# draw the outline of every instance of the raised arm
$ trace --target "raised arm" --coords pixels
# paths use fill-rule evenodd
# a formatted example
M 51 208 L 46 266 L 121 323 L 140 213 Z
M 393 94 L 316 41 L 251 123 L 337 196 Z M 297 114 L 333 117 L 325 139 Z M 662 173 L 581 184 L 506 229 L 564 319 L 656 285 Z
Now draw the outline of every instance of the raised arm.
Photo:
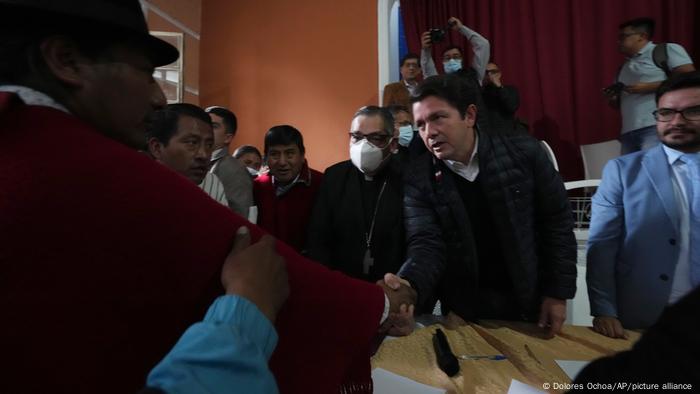
M 468 39 L 472 47 L 473 53 L 472 66 L 477 73 L 479 84 L 483 81 L 485 73 L 486 67 L 490 59 L 490 45 L 489 41 L 478 33 L 463 25 L 461 21 L 458 18 L 452 17 L 447 21 L 452 24 L 454 29 Z
M 430 32 L 426 31 L 421 36 L 422 49 L 421 50 L 421 66 L 424 78 L 430 77 L 438 74 L 435 65 L 432 55 L 431 51 L 432 47 L 432 42 L 430 36 Z

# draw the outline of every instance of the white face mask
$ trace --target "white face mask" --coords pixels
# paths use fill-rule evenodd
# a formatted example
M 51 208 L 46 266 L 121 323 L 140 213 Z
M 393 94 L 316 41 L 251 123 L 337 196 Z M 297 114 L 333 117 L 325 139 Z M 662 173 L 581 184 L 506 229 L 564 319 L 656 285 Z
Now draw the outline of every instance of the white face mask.
M 376 171 L 387 158 L 392 157 L 389 155 L 385 158 L 383 154 L 383 149 L 376 147 L 369 143 L 365 138 L 355 143 L 351 143 L 350 148 L 350 155 L 351 161 L 362 173 L 372 173 Z M 387 146 L 388 149 L 390 143 Z

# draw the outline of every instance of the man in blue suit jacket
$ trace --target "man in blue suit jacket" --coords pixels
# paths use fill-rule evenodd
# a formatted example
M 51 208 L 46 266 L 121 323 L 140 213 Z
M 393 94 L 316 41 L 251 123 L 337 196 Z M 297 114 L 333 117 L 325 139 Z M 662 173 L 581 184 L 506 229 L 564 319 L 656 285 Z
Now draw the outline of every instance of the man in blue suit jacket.
M 700 163 L 700 72 L 673 76 L 658 89 L 656 98 L 658 110 L 654 112 L 657 123 L 657 133 L 662 144 L 650 150 L 623 156 L 609 162 L 604 169 L 602 182 L 593 199 L 587 262 L 587 282 L 594 328 L 598 332 L 609 337 L 625 337 L 624 328 L 647 328 L 657 320 L 666 306 L 674 303 L 700 284 Z

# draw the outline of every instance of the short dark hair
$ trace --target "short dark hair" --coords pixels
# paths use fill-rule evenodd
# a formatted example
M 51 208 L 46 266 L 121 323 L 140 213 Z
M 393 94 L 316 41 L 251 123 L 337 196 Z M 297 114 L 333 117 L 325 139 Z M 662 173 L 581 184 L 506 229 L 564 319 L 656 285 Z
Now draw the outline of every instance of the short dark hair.
M 392 115 L 394 119 L 399 112 L 404 112 L 410 115 L 411 111 L 405 106 L 403 105 L 396 104 L 386 107 L 387 109 Z
M 412 59 L 416 59 L 418 62 L 419 68 L 420 66 L 420 56 L 414 53 L 407 53 L 407 54 L 403 56 L 400 62 L 400 66 L 403 67 L 406 61 Z
M 258 149 L 254 146 L 250 145 L 242 145 L 235 150 L 233 154 L 233 157 L 237 159 L 246 154 L 252 153 L 258 155 L 262 160 L 262 156 Z
M 655 30 L 655 23 L 654 19 L 647 17 L 640 17 L 622 23 L 618 26 L 620 30 L 629 27 L 633 28 L 637 32 L 642 32 L 646 33 L 648 39 L 651 40 L 654 34 Z
M 411 99 L 411 104 L 424 100 L 425 98 L 433 96 L 445 100 L 453 107 L 457 109 L 463 118 L 466 116 L 467 107 L 472 104 L 477 105 L 478 84 L 471 78 L 466 78 L 453 74 L 444 74 L 427 78 L 417 86 Z
M 691 72 L 677 74 L 664 81 L 659 87 L 656 92 L 656 103 L 658 104 L 660 98 L 665 94 L 672 91 L 688 88 L 700 88 L 700 71 L 695 71 Z
M 278 145 L 288 145 L 295 144 L 303 155 L 305 152 L 302 135 L 299 130 L 289 125 L 280 125 L 271 127 L 266 134 L 264 140 L 264 149 L 265 155 L 267 155 L 270 147 Z
M 211 120 L 207 113 L 201 108 L 195 105 L 186 103 L 168 104 L 164 109 L 155 111 L 149 118 L 147 122 L 147 131 L 146 135 L 148 140 L 155 138 L 162 144 L 167 146 L 172 137 L 174 136 L 177 130 L 177 125 L 178 121 L 181 116 L 189 116 L 202 121 L 211 126 Z
M 394 118 L 391 112 L 386 108 L 381 107 L 377 106 L 366 106 L 359 109 L 353 116 L 353 120 L 359 116 L 366 116 L 368 117 L 377 116 L 381 117 L 383 125 L 383 130 L 389 135 L 394 135 Z
M 442 51 L 442 57 L 448 51 L 453 49 L 457 49 L 462 56 L 464 56 L 464 53 L 461 47 L 457 45 L 450 45 Z
M 211 106 L 204 109 L 208 113 L 212 113 L 222 118 L 225 131 L 228 134 L 235 135 L 237 130 L 237 118 L 233 112 L 223 107 L 217 106 Z

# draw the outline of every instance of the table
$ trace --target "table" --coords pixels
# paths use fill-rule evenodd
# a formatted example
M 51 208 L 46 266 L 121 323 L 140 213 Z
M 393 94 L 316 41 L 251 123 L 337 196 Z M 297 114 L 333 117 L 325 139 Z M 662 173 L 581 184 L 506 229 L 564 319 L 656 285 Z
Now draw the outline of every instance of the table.
M 588 361 L 629 349 L 640 337 L 641 333 L 628 331 L 629 339 L 612 339 L 594 332 L 590 327 L 564 325 L 561 333 L 552 339 L 545 338 L 542 329 L 531 323 L 496 321 L 483 321 L 478 324 L 471 323 L 453 330 L 447 329 L 440 325 L 433 325 L 414 331 L 411 335 L 383 342 L 376 354 L 372 358 L 372 368 L 379 367 L 428 385 L 444 389 L 449 393 L 506 393 L 513 378 L 539 389 L 546 383 L 570 383 L 571 381 L 554 360 L 581 360 Z M 437 328 L 443 328 L 454 354 L 485 355 L 504 354 L 508 359 L 499 361 L 489 360 L 460 360 L 461 373 L 451 378 L 438 368 L 432 344 L 432 336 Z M 551 392 L 561 392 L 565 390 L 551 390 Z

